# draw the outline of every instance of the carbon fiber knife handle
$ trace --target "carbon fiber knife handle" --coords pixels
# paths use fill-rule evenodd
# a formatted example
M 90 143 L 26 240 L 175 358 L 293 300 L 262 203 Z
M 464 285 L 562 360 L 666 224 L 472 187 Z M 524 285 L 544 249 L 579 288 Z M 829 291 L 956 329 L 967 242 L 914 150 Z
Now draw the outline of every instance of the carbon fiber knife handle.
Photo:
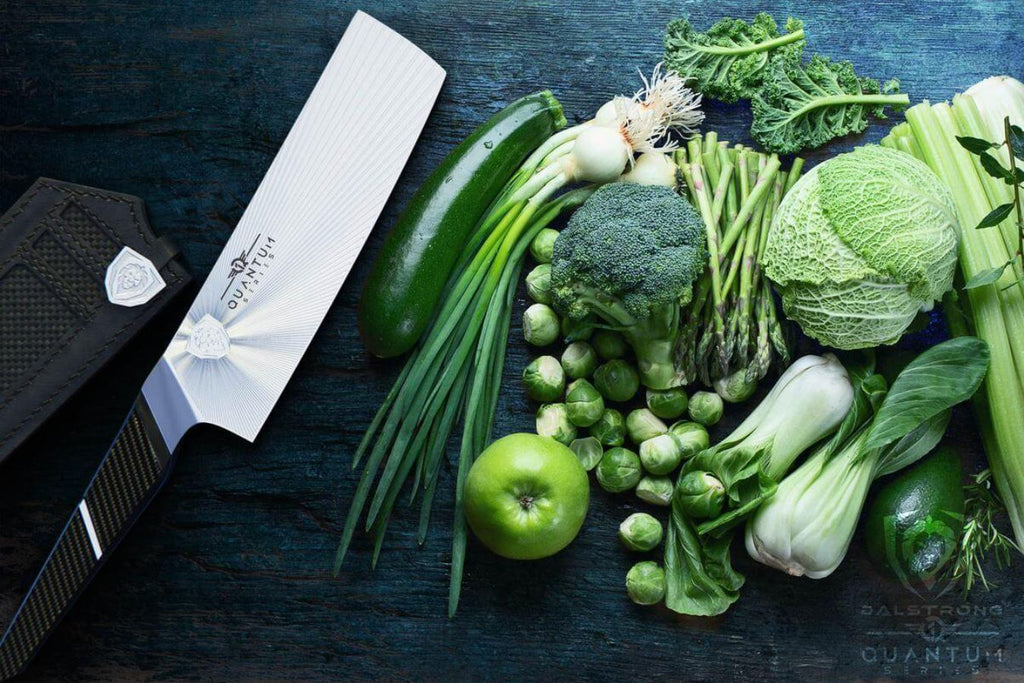
M 108 556 L 116 547 L 164 483 L 173 466 L 173 454 L 167 450 L 144 399 L 140 396 L 35 580 L 0 643 L 0 680 L 7 680 L 23 670 L 71 607 Z

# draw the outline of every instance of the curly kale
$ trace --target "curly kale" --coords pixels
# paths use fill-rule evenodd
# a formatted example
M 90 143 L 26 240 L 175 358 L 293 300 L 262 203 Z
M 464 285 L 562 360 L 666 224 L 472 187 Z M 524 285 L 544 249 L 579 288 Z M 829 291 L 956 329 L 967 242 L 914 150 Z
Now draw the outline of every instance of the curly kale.
M 864 131 L 868 124 L 868 117 L 885 118 L 885 106 L 902 107 L 909 103 L 908 95 L 899 93 L 899 82 L 894 79 L 887 82 L 883 89 L 876 80 L 857 76 L 851 63 L 847 61 L 834 62 L 822 56 L 815 56 L 805 66 L 774 60 L 767 68 L 763 86 L 752 99 L 753 120 L 750 134 L 767 151 L 781 154 L 794 153 L 823 145 L 835 138 Z
M 669 188 L 616 182 L 600 188 L 575 213 L 554 244 L 551 274 L 552 291 L 555 305 L 572 320 L 581 321 L 594 314 L 610 328 L 621 331 L 634 349 L 643 382 L 652 389 L 665 389 L 682 383 L 673 359 L 681 308 L 692 296 L 692 283 L 706 266 L 705 232 L 701 216 L 688 202 Z
M 737 19 L 723 18 L 704 33 L 696 32 L 687 19 L 674 20 L 668 24 L 664 41 L 666 67 L 682 76 L 695 79 L 697 89 L 709 97 L 727 102 L 751 98 L 762 83 L 764 71 L 770 61 L 777 59 L 798 63 L 804 44 L 804 34 L 801 21 L 791 18 L 786 21 L 786 34 L 780 34 L 775 21 L 769 14 L 762 12 L 750 23 Z

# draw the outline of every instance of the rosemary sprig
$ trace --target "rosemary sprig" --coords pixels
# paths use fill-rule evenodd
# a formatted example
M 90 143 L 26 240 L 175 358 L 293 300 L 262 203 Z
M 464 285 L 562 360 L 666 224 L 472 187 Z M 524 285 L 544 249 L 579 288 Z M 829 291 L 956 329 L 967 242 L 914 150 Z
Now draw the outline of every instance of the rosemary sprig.
M 984 573 L 984 566 L 987 556 L 992 555 L 999 570 L 1006 568 L 1011 560 L 1011 551 L 1020 551 L 1014 540 L 1001 532 L 995 524 L 995 519 L 1005 511 L 1004 504 L 993 486 L 991 469 L 986 469 L 972 476 L 973 481 L 965 487 L 965 510 L 963 531 L 952 566 L 952 578 L 956 581 L 962 581 L 964 598 L 978 581 L 989 591 L 994 584 L 988 581 Z

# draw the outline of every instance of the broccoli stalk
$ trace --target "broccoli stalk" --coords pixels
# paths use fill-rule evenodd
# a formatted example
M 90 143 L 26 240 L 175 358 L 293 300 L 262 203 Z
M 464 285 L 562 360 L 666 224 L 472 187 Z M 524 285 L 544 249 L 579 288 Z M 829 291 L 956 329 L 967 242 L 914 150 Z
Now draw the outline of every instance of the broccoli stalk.
M 555 243 L 551 274 L 553 302 L 570 320 L 583 320 L 595 315 L 599 320 L 597 326 L 621 331 L 633 349 L 643 384 L 652 389 L 667 389 L 684 383 L 684 376 L 675 362 L 680 324 L 680 306 L 690 302 L 693 282 L 701 273 L 706 265 L 705 232 L 700 213 L 670 188 L 617 183 L 601 187 L 574 215 Z
M 633 315 L 621 301 L 585 284 L 575 283 L 573 289 L 576 304 L 588 307 L 589 311 L 606 321 L 605 327 L 621 332 L 635 352 L 640 377 L 645 386 L 654 389 L 666 389 L 682 385 L 686 379 L 676 366 L 675 353 L 680 324 L 680 305 L 686 301 L 672 302 L 655 307 L 646 316 L 639 318 Z

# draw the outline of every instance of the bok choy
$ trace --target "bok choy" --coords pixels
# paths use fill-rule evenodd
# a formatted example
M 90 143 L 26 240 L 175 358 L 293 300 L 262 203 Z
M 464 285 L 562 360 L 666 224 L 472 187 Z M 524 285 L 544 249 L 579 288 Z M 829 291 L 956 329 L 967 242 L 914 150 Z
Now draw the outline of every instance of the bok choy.
M 883 377 L 872 373 L 859 382 L 857 400 L 835 435 L 779 484 L 774 496 L 754 513 L 747 525 L 745 537 L 747 552 L 758 561 L 796 576 L 803 575 L 817 579 L 830 575 L 844 559 L 872 481 L 908 466 L 931 451 L 944 435 L 952 406 L 970 398 L 979 387 L 987 369 L 990 356 L 985 342 L 973 337 L 961 337 L 938 345 L 922 353 L 903 370 L 887 393 Z
M 723 613 L 737 598 L 744 579 L 730 567 L 729 548 L 735 526 L 773 493 L 777 484 L 799 454 L 834 431 L 844 419 L 854 400 L 854 390 L 846 370 L 833 355 L 801 357 L 785 372 L 759 406 L 732 434 L 720 443 L 697 454 L 683 468 L 676 486 L 666 543 L 667 607 L 680 613 L 707 616 Z

